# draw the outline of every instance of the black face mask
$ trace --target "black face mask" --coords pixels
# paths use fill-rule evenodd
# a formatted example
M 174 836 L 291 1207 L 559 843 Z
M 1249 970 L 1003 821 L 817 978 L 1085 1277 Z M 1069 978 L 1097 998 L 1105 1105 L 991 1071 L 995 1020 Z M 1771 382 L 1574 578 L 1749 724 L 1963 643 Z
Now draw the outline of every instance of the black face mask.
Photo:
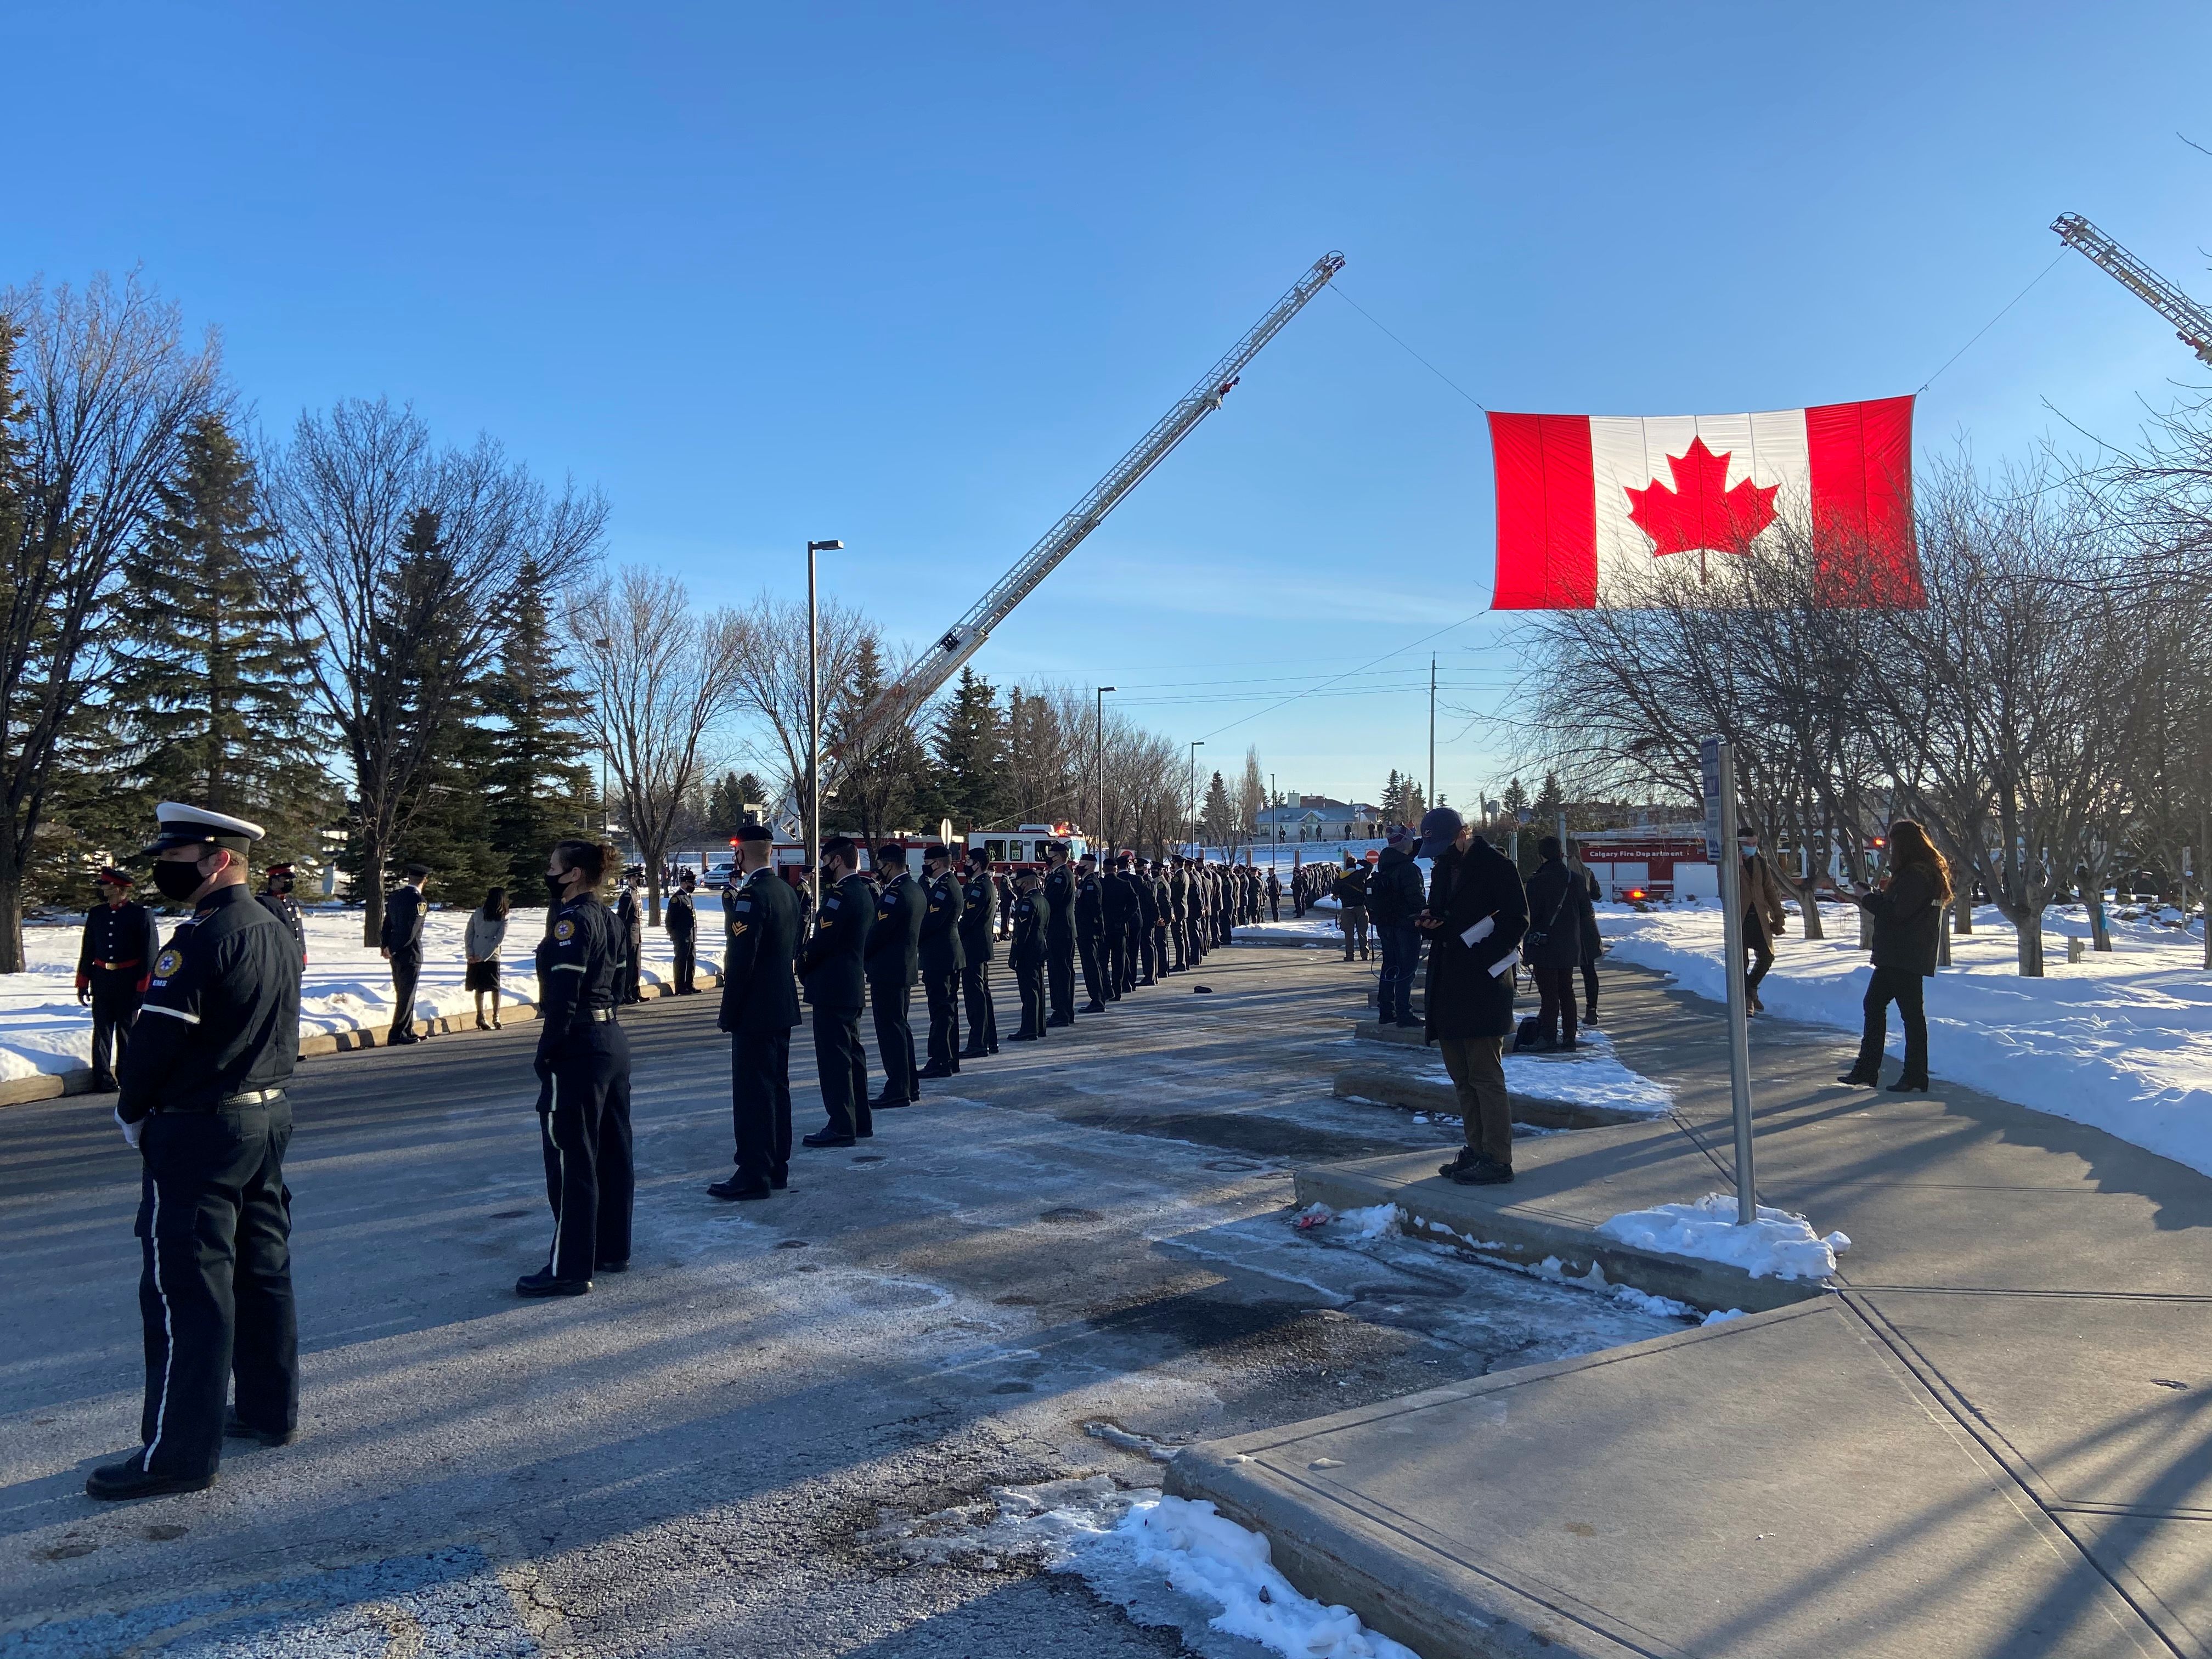
M 556 903 L 564 898 L 568 878 L 565 875 L 549 875 L 545 878 L 551 896 Z
M 153 878 L 156 889 L 167 898 L 180 902 L 191 899 L 206 879 L 198 872 L 196 861 L 159 860 L 153 865 Z

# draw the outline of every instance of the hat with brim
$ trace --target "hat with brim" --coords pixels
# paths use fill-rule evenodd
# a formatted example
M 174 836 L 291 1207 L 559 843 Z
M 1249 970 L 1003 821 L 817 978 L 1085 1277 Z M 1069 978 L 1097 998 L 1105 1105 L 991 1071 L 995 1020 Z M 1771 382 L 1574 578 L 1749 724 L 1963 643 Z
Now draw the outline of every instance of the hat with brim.
M 96 882 L 108 884 L 125 888 L 135 887 L 135 878 L 128 872 L 118 868 L 109 866 L 96 872 L 94 878 Z
M 195 846 L 215 846 L 244 855 L 252 844 L 263 839 L 265 832 L 258 824 L 209 809 L 176 802 L 162 802 L 155 809 L 161 831 L 155 841 L 141 850 L 144 855 L 156 855 L 169 849 Z

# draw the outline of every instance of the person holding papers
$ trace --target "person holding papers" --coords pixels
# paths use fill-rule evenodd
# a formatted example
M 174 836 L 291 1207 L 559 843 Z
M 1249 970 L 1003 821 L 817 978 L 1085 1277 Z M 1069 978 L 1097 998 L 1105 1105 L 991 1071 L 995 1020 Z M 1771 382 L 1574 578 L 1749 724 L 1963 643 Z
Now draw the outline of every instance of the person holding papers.
M 1462 1185 L 1500 1184 L 1513 1179 L 1510 1113 L 1503 1065 L 1504 1044 L 1515 1029 L 1513 971 L 1528 926 L 1527 898 L 1516 869 L 1450 809 L 1438 806 L 1422 818 L 1420 853 L 1435 861 L 1428 904 L 1414 921 L 1431 941 L 1425 1030 L 1426 1041 L 1438 1044 L 1458 1098 L 1467 1142 L 1453 1162 L 1441 1166 L 1439 1173 Z

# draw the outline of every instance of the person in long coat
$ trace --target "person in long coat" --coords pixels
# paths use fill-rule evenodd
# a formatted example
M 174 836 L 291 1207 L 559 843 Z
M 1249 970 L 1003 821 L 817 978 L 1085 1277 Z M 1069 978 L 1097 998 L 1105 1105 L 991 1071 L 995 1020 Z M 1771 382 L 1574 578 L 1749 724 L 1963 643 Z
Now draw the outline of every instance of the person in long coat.
M 1942 914 L 1954 892 L 1948 865 L 1917 822 L 1900 819 L 1890 826 L 1892 872 L 1879 890 L 1854 889 L 1844 895 L 1871 915 L 1873 924 L 1872 973 L 1863 1000 L 1864 1028 L 1856 1063 L 1837 1080 L 1855 1086 L 1877 1086 L 1886 1042 L 1887 1006 L 1897 1003 L 1905 1041 L 1903 1070 L 1890 1090 L 1925 1091 L 1929 1087 L 1928 1038 L 1923 1002 L 1924 981 L 1936 972 Z
M 1528 904 L 1519 875 L 1508 860 L 1479 836 L 1450 808 L 1438 807 L 1423 817 L 1421 854 L 1435 860 L 1428 907 L 1416 921 L 1431 942 L 1425 988 L 1425 1037 L 1439 1047 L 1457 1094 L 1467 1144 L 1439 1172 L 1460 1184 L 1487 1185 L 1513 1179 L 1510 1110 L 1503 1065 L 1504 1043 L 1515 1028 L 1512 972 L 1528 924 Z

